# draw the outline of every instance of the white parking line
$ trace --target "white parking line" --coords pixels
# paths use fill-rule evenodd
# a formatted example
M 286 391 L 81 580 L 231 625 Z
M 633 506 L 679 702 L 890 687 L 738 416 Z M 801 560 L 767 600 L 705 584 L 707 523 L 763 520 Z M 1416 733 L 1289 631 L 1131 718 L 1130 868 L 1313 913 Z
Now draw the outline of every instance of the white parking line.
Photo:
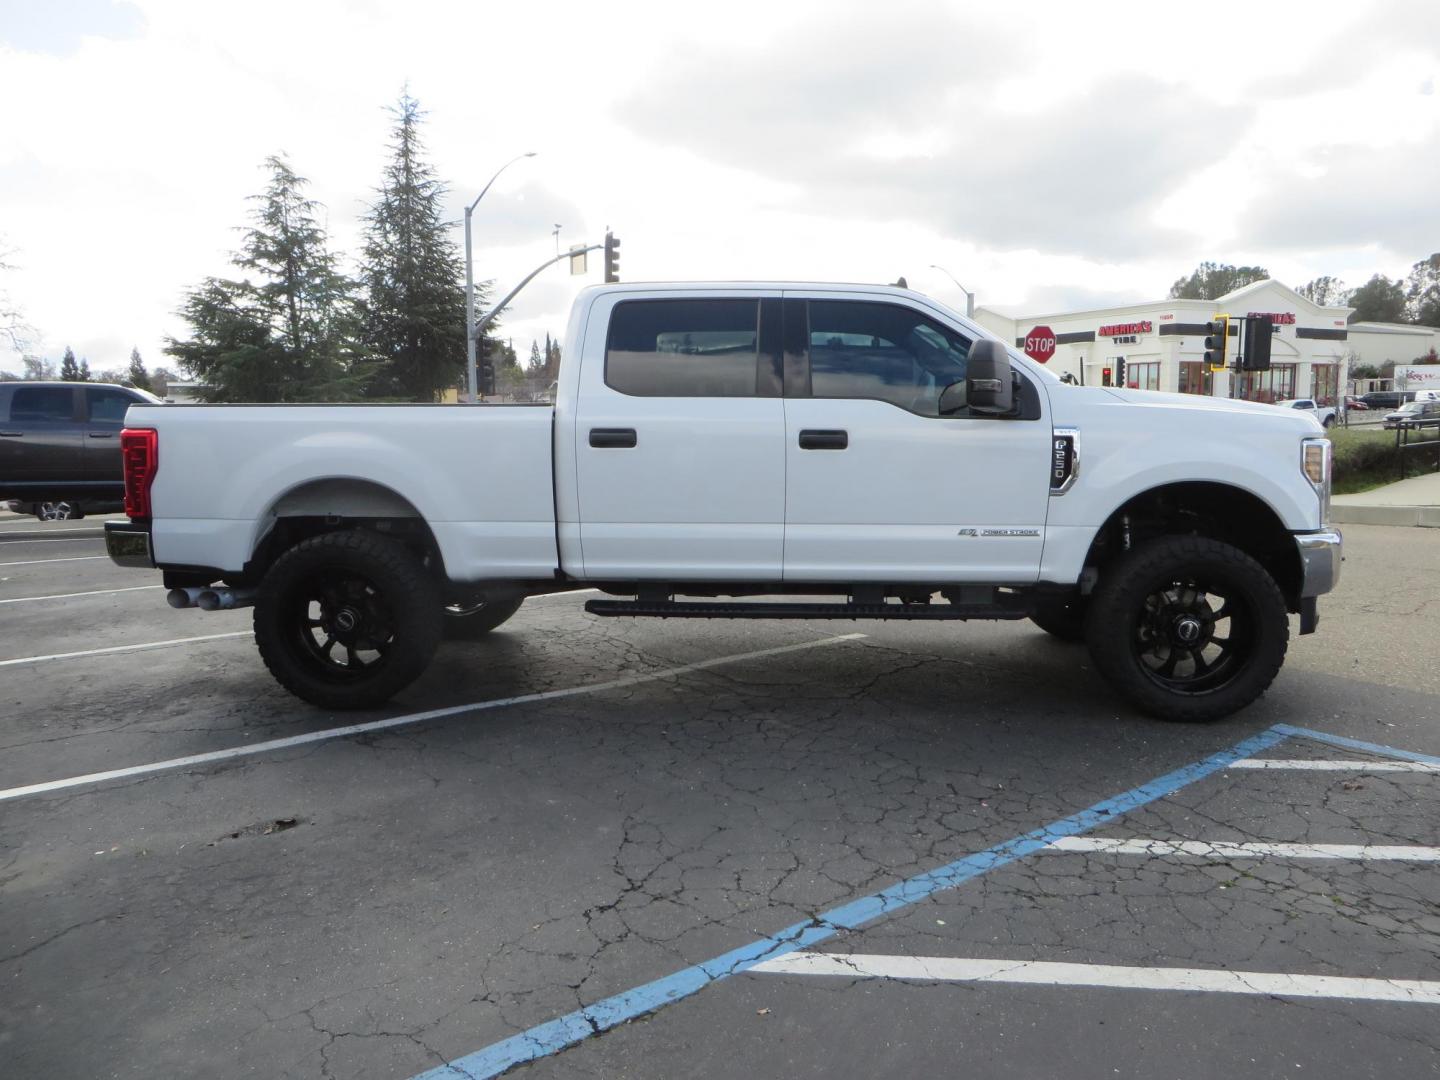
M 162 589 L 164 585 L 147 585 L 103 590 L 96 590 L 65 594 L 53 594 L 40 596 L 0 599 L 0 605 L 38 601 L 67 599 L 154 589 Z
M 1277 857 L 1282 858 L 1353 860 L 1382 860 L 1420 862 L 1440 862 L 1440 848 L 1415 846 L 1321 844 L 1271 842 L 1244 842 L 1169 841 L 1145 839 L 1119 839 L 1076 836 L 1058 839 L 1047 845 L 1045 850 L 1072 853 L 1161 856 L 1180 855 L 1216 859 Z
M 142 651 L 198 642 L 224 639 L 253 635 L 251 630 L 240 631 L 198 636 L 186 638 L 108 647 L 104 648 L 56 654 L 18 658 L 0 661 L 0 667 L 47 662 L 126 652 Z
M 90 561 L 109 558 L 108 554 L 95 556 L 75 557 L 66 557 L 51 559 L 15 561 L 0 562 L 0 567 L 9 566 L 15 566 L 36 565 L 40 564 L 77 561 Z
M 764 961 L 749 970 L 758 973 L 887 978 L 905 980 L 975 982 L 1228 993 L 1283 997 L 1326 998 L 1440 1005 L 1440 982 L 1290 974 L 1284 973 L 1185 968 L 1146 967 L 984 959 L 795 952 Z
M 319 731 L 153 763 L 89 774 L 8 789 L 0 790 L 0 801 L 107 781 L 259 754 L 354 735 L 395 728 L 466 713 L 625 688 L 727 664 L 797 652 L 856 640 L 866 637 L 864 633 L 851 633 L 802 643 L 720 657 L 640 675 L 629 676 L 604 682 L 449 707 Z
M 1403 772 L 1440 773 L 1440 765 L 1425 762 L 1344 760 L 1276 759 L 1239 759 L 1227 768 L 1242 769 L 1330 771 Z
M 92 540 L 103 540 L 103 534 L 95 534 L 66 539 L 62 538 L 27 539 L 0 539 L 0 547 L 14 546 L 24 544 L 67 542 L 71 543 L 86 542 Z

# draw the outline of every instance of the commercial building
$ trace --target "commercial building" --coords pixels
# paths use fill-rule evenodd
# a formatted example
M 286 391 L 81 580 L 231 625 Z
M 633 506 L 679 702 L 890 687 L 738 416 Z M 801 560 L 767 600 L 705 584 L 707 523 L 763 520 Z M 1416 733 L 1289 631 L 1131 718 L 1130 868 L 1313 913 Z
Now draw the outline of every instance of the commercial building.
M 977 322 L 1024 350 L 1028 339 L 1054 338 L 1053 354 L 1045 361 L 1052 370 L 1088 385 L 1114 384 L 1123 362 L 1125 384 L 1132 388 L 1239 398 L 1268 402 L 1295 397 L 1313 397 L 1324 404 L 1334 404 L 1346 385 L 1349 348 L 1348 307 L 1317 305 L 1278 281 L 1266 279 L 1241 288 L 1212 301 L 1170 299 L 1094 310 L 1008 315 L 982 307 L 976 310 Z M 1223 313 L 1235 318 L 1259 314 L 1269 315 L 1275 331 L 1272 341 L 1272 365 L 1269 371 L 1235 374 L 1229 371 L 1209 372 L 1203 363 L 1205 324 Z

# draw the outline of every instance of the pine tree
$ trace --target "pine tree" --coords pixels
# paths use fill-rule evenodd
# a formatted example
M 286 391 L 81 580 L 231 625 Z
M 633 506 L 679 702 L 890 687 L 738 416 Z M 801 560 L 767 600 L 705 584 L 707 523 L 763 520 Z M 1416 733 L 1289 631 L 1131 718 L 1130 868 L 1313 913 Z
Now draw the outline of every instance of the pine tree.
M 59 372 L 59 378 L 64 381 L 80 381 L 80 370 L 73 351 L 68 345 L 64 352 Z
M 538 378 L 543 374 L 545 361 L 542 357 L 538 341 L 532 339 L 532 345 L 529 360 L 525 369 L 526 376 Z
M 434 401 L 440 392 L 465 381 L 465 308 L 462 261 L 442 222 L 442 201 L 446 190 L 425 158 L 419 129 L 424 113 L 406 90 L 391 111 L 395 119 L 390 158 L 366 220 L 368 224 L 361 269 L 363 333 L 365 344 L 379 364 L 371 389 L 373 395 L 425 402 Z M 477 287 L 477 307 L 483 307 L 486 289 Z M 499 351 L 492 341 L 490 356 Z
M 264 402 L 346 400 L 358 398 L 365 371 L 354 355 L 353 284 L 338 272 L 323 230 L 314 217 L 318 204 L 303 195 L 307 181 L 293 172 L 283 158 L 274 155 L 264 163 L 271 177 L 265 192 L 253 197 L 252 225 L 232 263 L 248 275 L 242 281 L 209 277 L 186 297 L 180 313 L 194 330 L 190 340 L 169 339 L 164 352 L 177 358 L 188 372 L 205 384 L 199 396 L 213 402 Z
M 79 381 L 91 382 L 91 375 L 88 363 L 88 359 L 82 358 L 80 362 L 79 372 L 77 377 Z
M 145 367 L 138 347 L 132 347 L 127 374 L 128 381 L 135 388 L 153 392 L 150 377 Z

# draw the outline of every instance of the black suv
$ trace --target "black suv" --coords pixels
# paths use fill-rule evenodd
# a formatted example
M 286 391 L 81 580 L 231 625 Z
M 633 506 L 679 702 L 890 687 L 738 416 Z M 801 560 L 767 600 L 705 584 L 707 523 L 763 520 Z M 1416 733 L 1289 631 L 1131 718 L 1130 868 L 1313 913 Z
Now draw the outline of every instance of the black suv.
M 1407 402 L 1414 400 L 1414 391 L 1372 391 L 1361 398 L 1370 409 L 1394 409 Z
M 0 503 L 10 501 L 13 509 L 34 513 L 43 520 L 83 516 L 86 510 L 103 512 L 118 508 L 124 501 L 119 434 L 129 405 L 139 402 L 154 404 L 161 400 L 141 390 L 112 384 L 57 382 L 15 381 L 0 383 Z

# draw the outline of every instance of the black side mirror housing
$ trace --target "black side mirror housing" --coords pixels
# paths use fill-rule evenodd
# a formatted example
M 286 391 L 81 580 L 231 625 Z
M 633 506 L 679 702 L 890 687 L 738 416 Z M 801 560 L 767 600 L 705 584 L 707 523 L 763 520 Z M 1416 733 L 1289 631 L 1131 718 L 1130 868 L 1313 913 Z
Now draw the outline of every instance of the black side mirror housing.
M 970 413 L 975 415 L 1004 416 L 1014 413 L 1014 385 L 1008 352 L 1000 342 L 981 338 L 973 343 L 968 354 L 966 386 L 966 400 Z

